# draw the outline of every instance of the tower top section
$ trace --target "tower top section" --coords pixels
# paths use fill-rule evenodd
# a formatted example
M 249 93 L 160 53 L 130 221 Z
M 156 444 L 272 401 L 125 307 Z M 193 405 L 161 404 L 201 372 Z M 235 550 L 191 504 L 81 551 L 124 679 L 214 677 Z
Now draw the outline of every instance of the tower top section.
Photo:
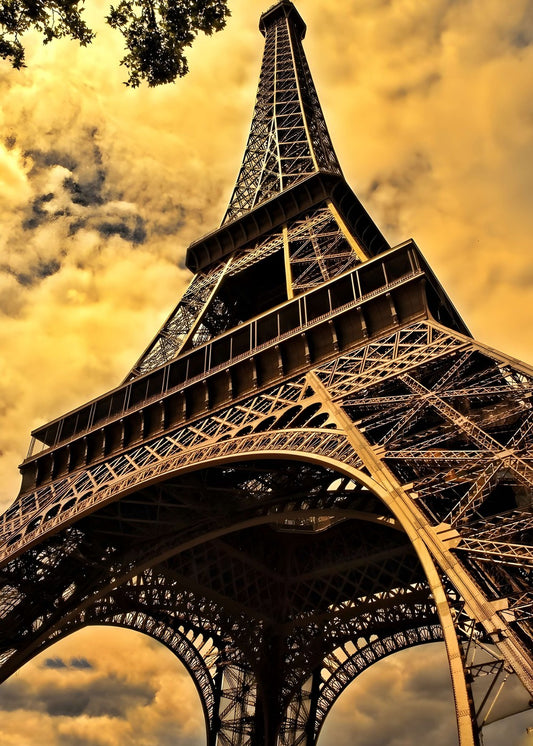
M 276 23 L 279 18 L 290 18 L 290 23 L 300 32 L 299 40 L 305 39 L 306 29 L 306 25 L 293 3 L 289 0 L 281 0 L 263 13 L 260 18 L 259 29 L 266 38 L 268 26 Z
M 265 38 L 265 45 L 256 102 L 249 136 L 237 181 L 223 223 L 227 223 L 239 218 L 273 197 L 318 172 L 342 174 L 326 125 L 302 45 L 307 27 L 291 0 L 282 0 L 261 15 L 259 27 Z

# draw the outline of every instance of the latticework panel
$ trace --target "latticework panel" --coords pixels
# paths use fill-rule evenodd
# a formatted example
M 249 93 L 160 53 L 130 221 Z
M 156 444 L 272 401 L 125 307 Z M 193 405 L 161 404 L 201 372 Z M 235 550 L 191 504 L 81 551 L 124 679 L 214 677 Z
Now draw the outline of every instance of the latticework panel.
M 533 566 L 531 543 L 533 532 L 532 498 L 533 484 L 533 420 L 531 406 L 533 376 L 515 368 L 510 361 L 498 360 L 473 345 L 466 349 L 418 367 L 415 373 L 401 373 L 384 381 L 352 390 L 352 394 L 342 397 L 343 405 L 351 419 L 360 423 L 369 442 L 402 483 L 410 483 L 417 502 L 434 525 L 445 524 L 456 533 L 457 554 L 490 599 L 506 598 L 509 605 L 508 617 L 515 620 L 527 642 L 531 638 L 530 620 L 533 600 L 530 595 Z
M 241 168 L 229 206 L 223 222 L 229 222 L 288 187 L 321 169 L 341 173 L 329 136 L 314 85 L 308 67 L 298 30 L 291 21 L 289 15 L 279 15 L 266 24 L 266 38 L 257 98 L 250 133 Z
M 287 238 L 289 247 L 292 289 L 295 294 L 308 290 L 354 267 L 360 261 L 328 206 L 324 205 L 317 209 L 310 215 L 305 216 L 289 225 Z
M 165 587 L 152 595 L 151 607 L 179 606 L 184 589 L 204 603 L 205 634 L 216 628 L 242 655 L 224 708 L 227 738 L 255 739 L 252 711 L 276 692 L 270 724 L 285 722 L 281 733 L 286 742 L 319 727 L 336 693 L 373 657 L 369 649 L 346 666 L 333 652 L 373 635 L 417 645 L 429 629 L 431 640 L 439 637 L 435 604 L 406 532 L 412 525 L 446 579 L 448 600 L 474 621 L 528 686 L 530 682 L 531 596 L 531 370 L 435 323 L 420 322 L 390 333 L 303 374 L 51 484 L 26 495 L 4 524 L 2 629 L 4 671 L 14 670 L 80 616 L 79 606 L 109 598 L 110 586 L 125 587 L 149 567 L 164 567 Z M 327 659 L 342 672 L 315 680 L 314 691 L 306 682 Z M 136 612 L 148 598 L 148 588 L 143 588 Z M 274 637 L 278 658 L 271 658 Z M 267 673 L 274 659 L 276 675 Z M 56 602 L 48 603 L 52 587 Z
M 276 231 L 238 251 L 228 259 L 224 259 L 212 265 L 207 269 L 196 274 L 178 304 L 152 342 L 132 370 L 129 377 L 136 377 L 167 363 L 176 357 L 181 350 L 198 346 L 230 328 L 236 326 L 244 320 L 242 311 L 232 306 L 231 298 L 222 292 L 223 282 L 229 278 L 236 277 L 277 252 L 283 254 L 283 239 L 281 231 Z M 278 281 L 285 292 L 284 277 L 279 277 Z
M 129 377 L 135 377 L 163 365 L 174 358 L 178 353 L 198 322 L 204 308 L 218 285 L 227 265 L 227 260 L 195 275 L 180 301 L 159 332 L 133 368 Z

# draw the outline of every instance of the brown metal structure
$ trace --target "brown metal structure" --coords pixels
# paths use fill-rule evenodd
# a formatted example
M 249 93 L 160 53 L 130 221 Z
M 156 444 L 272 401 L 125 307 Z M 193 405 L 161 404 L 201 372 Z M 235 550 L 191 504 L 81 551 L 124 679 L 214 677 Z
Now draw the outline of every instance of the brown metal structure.
M 195 682 L 204 708 L 208 745 L 315 745 L 326 715 L 344 688 L 364 669 L 399 649 L 444 639 L 449 659 L 461 746 L 478 744 L 482 715 L 473 705 L 469 683 L 474 674 L 496 677 L 512 670 L 533 694 L 531 577 L 533 369 L 474 340 L 412 240 L 391 248 L 345 182 L 332 147 L 302 47 L 305 25 L 290 0 L 282 0 L 260 18 L 266 47 L 250 135 L 236 186 L 221 227 L 188 248 L 187 264 L 195 274 L 187 292 L 121 386 L 35 431 L 32 450 L 22 465 L 22 491 L 1 519 L 0 666 L 3 679 L 57 640 L 88 624 L 118 625 L 139 630 L 163 642 L 182 660 Z M 490 659 L 473 665 L 471 651 L 481 648 Z

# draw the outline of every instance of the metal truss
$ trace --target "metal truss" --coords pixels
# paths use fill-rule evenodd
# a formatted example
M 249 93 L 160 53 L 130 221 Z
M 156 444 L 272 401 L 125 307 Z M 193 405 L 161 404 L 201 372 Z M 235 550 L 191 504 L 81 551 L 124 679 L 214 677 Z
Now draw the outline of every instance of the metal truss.
M 292 4 L 279 2 L 276 13 L 266 13 L 262 20 L 262 30 L 265 35 L 265 46 L 258 91 L 249 137 L 235 189 L 223 222 L 229 222 L 297 182 L 321 169 L 341 174 L 301 43 L 303 28 L 295 23 L 297 12 Z
M 249 270 L 274 255 L 278 256 L 278 265 L 287 277 L 276 277 L 275 281 L 281 288 L 275 295 L 283 299 L 312 289 L 360 264 L 363 253 L 354 240 L 348 240 L 349 233 L 332 205 L 324 202 L 300 219 L 289 221 L 282 229 L 273 231 L 266 238 L 248 243 L 228 259 L 223 259 L 195 276 L 179 303 L 134 367 L 126 380 L 130 380 L 155 369 L 176 358 L 182 350 L 199 346 L 248 319 L 254 310 L 239 308 L 235 301 L 234 284 L 227 288 L 232 279 L 241 286 L 249 285 Z
M 294 222 L 289 228 L 287 238 L 289 246 L 292 287 L 294 295 L 317 286 L 351 268 L 361 261 L 348 241 L 344 232 L 337 222 L 329 206 L 325 205 L 312 214 Z
M 230 592 L 220 580 L 219 599 L 240 619 L 229 624 L 211 611 L 205 614 L 219 635 L 226 625 L 250 638 L 250 618 L 274 621 L 270 610 L 261 612 L 256 587 L 263 602 L 275 606 L 278 594 L 267 590 L 264 567 L 254 569 L 257 559 L 236 566 L 227 547 L 215 551 L 216 537 L 261 526 L 277 526 L 280 533 L 330 533 L 354 516 L 399 533 L 412 521 L 450 585 L 464 600 L 464 608 L 527 687 L 531 682 L 527 649 L 531 632 L 531 492 L 527 493 L 530 466 L 530 395 L 533 377 L 478 343 L 433 323 L 418 322 L 280 385 L 119 456 L 37 490 L 24 498 L 22 511 L 3 525 L 4 591 L 0 617 L 6 629 L 17 627 L 20 642 L 3 650 L 4 669 L 10 671 L 68 628 L 69 620 L 80 620 L 79 598 L 105 598 L 107 577 L 120 587 L 158 563 L 171 561 L 175 587 L 181 591 L 191 580 L 190 551 L 199 563 L 198 546 L 210 546 L 198 584 L 203 599 L 216 574 L 227 572 L 241 595 L 229 604 Z M 357 665 L 372 663 L 370 652 L 354 658 L 350 664 L 340 661 L 330 685 L 319 677 L 309 689 L 309 677 L 342 645 L 361 638 L 361 623 L 380 627 L 379 642 L 386 624 L 395 643 L 417 644 L 431 627 L 434 640 L 443 634 L 436 618 L 424 626 L 420 608 L 400 601 L 417 576 L 388 584 L 397 609 L 389 623 L 380 610 L 384 598 L 345 586 L 345 601 L 307 619 L 316 599 L 288 637 L 293 640 L 283 659 L 290 671 L 279 685 L 280 743 L 296 743 L 305 736 L 313 744 L 334 697 L 356 674 Z M 215 482 L 231 481 L 232 494 L 247 495 L 245 508 L 232 497 L 232 513 L 213 513 L 214 499 L 200 490 L 200 503 L 186 480 L 178 497 L 164 485 L 211 468 L 223 469 Z M 251 738 L 258 721 L 250 725 L 258 692 L 224 699 L 229 738 Z M 38 582 L 56 582 L 62 576 L 61 605 L 52 611 L 37 604 L 26 632 L 19 618 Z M 250 664 L 250 648 L 238 664 L 234 689 L 251 691 L 263 678 Z M 316 475 L 311 478 L 318 490 L 315 502 L 302 482 L 301 498 L 292 492 L 305 476 L 302 460 L 329 469 L 324 488 Z M 291 497 L 275 498 L 273 474 L 287 473 L 288 463 L 279 458 L 299 461 L 297 470 L 290 470 Z M 247 475 L 241 485 L 235 464 L 266 458 L 264 474 Z M 365 577 L 374 578 L 372 550 L 363 548 Z M 79 563 L 94 565 L 94 577 L 86 572 L 86 585 L 76 580 Z M 397 630 L 412 618 L 420 621 L 404 639 Z M 162 484 L 158 499 L 143 496 L 148 484 Z M 375 493 L 393 512 L 366 505 Z M 202 694 L 210 723 L 212 695 Z M 389 563 L 395 552 L 389 538 L 385 554 Z M 401 508 L 386 496 L 401 493 Z M 293 607 L 303 609 L 311 589 Z M 261 650 L 261 623 L 253 636 Z M 487 463 L 499 463 L 486 478 Z M 151 610 L 165 608 L 159 597 Z M 357 501 L 347 499 L 350 484 Z M 342 612 L 352 621 L 343 627 Z M 180 608 L 175 593 L 171 607 Z M 171 536 L 163 528 L 172 524 Z
M 531 706 L 530 694 L 526 689 L 521 687 L 512 668 L 490 638 L 486 636 L 482 627 L 465 613 L 464 605 L 459 602 L 456 606 L 455 624 L 462 641 L 462 657 L 464 666 L 471 684 L 473 699 L 473 717 L 480 731 L 486 725 L 514 714 L 525 711 Z M 513 693 L 511 697 L 505 695 L 512 686 Z
M 89 624 L 113 624 L 139 630 L 163 642 L 184 663 L 196 684 L 204 709 L 208 746 L 315 746 L 323 722 L 340 693 L 368 666 L 397 650 L 443 639 L 449 660 L 460 746 L 479 746 L 479 730 L 492 715 L 492 702 L 504 679 L 515 675 L 533 695 L 533 546 L 533 369 L 473 340 L 412 241 L 391 250 L 341 176 L 301 45 L 306 26 L 289 0 L 282 0 L 261 17 L 265 48 L 256 106 L 243 164 L 221 229 L 190 246 L 188 264 L 197 271 L 186 293 L 120 388 L 34 432 L 44 449 L 24 461 L 22 493 L 0 519 L 0 678 L 5 678 L 61 637 Z M 469 682 L 485 676 L 492 682 L 475 705 Z
M 147 349 L 133 368 L 128 378 L 135 377 L 164 364 L 175 357 L 183 347 L 190 334 L 197 329 L 204 308 L 212 297 L 222 278 L 227 267 L 231 260 L 227 260 L 195 275 L 176 308 L 169 317 Z

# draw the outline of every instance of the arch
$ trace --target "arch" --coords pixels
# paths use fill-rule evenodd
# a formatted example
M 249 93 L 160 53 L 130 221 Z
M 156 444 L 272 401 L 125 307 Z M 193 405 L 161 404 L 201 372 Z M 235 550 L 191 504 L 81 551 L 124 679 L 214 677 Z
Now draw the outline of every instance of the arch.
M 127 629 L 140 633 L 157 641 L 173 653 L 187 671 L 197 691 L 204 718 L 207 736 L 213 731 L 218 713 L 218 704 L 220 695 L 217 675 L 221 657 L 219 649 L 209 667 L 202 655 L 202 644 L 197 645 L 198 638 L 202 636 L 197 633 L 189 637 L 192 627 L 188 631 L 183 619 L 178 620 L 184 631 L 172 625 L 167 624 L 144 612 L 133 609 L 119 611 L 111 614 L 99 613 L 99 609 L 93 607 L 88 614 L 60 630 L 54 635 L 47 638 L 40 647 L 32 652 L 16 670 L 57 643 L 83 629 L 91 627 L 113 627 Z
M 326 719 L 337 700 L 350 684 L 364 671 L 374 664 L 400 651 L 426 644 L 443 641 L 443 635 L 441 625 L 426 625 L 418 627 L 412 627 L 397 634 L 371 641 L 359 648 L 350 656 L 325 680 L 323 676 L 316 707 L 316 717 L 314 725 L 314 737 L 316 742 Z M 421 636 L 424 632 L 426 640 Z
M 3 723 L 2 732 L 34 745 L 59 741 L 66 720 L 74 727 L 66 729 L 74 742 L 97 739 L 98 729 L 109 726 L 117 738 L 134 744 L 143 737 L 156 741 L 162 725 L 181 742 L 179 735 L 193 730 L 199 743 L 209 743 L 205 735 L 209 732 L 201 695 L 188 667 L 165 640 L 130 625 L 113 622 L 97 623 L 90 622 L 53 639 L 8 685 L 5 694 L 14 689 L 18 694 L 18 717 Z M 4 698 L 2 709 L 5 715 L 17 715 L 9 704 L 9 699 Z M 22 716 L 26 716 L 20 734 L 16 727 Z
M 382 737 L 384 742 L 427 743 L 457 744 L 454 721 L 456 717 L 445 648 L 443 641 L 435 640 L 399 649 L 388 655 L 382 657 L 351 680 L 343 689 L 317 730 L 317 734 L 312 742 L 314 746 L 335 742 L 336 735 L 339 742 L 344 743 L 343 733 L 354 730 L 353 742 L 360 744 L 372 743 L 373 736 Z
M 285 710 L 284 719 L 280 727 L 279 744 L 290 744 L 303 738 L 307 744 L 316 744 L 327 717 L 340 696 L 354 681 L 361 674 L 374 664 L 400 651 L 434 642 L 442 642 L 443 638 L 441 625 L 434 623 L 414 624 L 385 637 L 378 637 L 372 634 L 365 639 L 359 638 L 356 642 L 349 640 L 337 647 L 323 658 L 322 662 L 314 671 L 311 678 L 302 683 L 299 689 L 295 691 Z M 299 733 L 294 734 L 295 725 Z
M 192 640 L 188 639 L 187 634 L 158 621 L 153 617 L 142 612 L 134 612 L 132 616 L 140 621 L 139 625 L 130 621 L 131 612 L 123 612 L 100 622 L 100 626 L 110 626 L 131 629 L 142 633 L 161 643 L 177 657 L 189 674 L 196 688 L 204 715 L 207 735 L 212 731 L 217 713 L 218 696 L 216 680 L 216 667 L 211 671 L 201 653 Z M 89 622 L 86 626 L 96 626 L 95 622 Z
M 313 463 L 344 475 L 365 486 L 382 501 L 392 513 L 407 535 L 420 561 L 438 609 L 449 658 L 461 746 L 473 746 L 474 742 L 468 693 L 459 647 L 447 598 L 432 557 L 446 566 L 449 575 L 461 581 L 461 575 L 456 572 L 437 535 L 412 500 L 406 500 L 398 485 L 380 484 L 362 469 L 363 464 L 345 431 L 302 429 L 265 432 L 208 444 L 166 456 L 125 476 L 112 479 L 95 492 L 91 490 L 86 501 L 81 494 L 75 506 L 64 512 L 58 511 L 63 523 L 70 523 L 125 495 L 136 491 L 141 483 L 145 487 L 191 471 L 243 461 L 275 458 Z M 200 541 L 205 541 L 251 525 L 256 521 L 246 521 L 245 523 L 212 530 L 198 539 L 188 541 L 163 553 L 158 561 Z M 36 535 L 15 549 L 13 553 L 19 553 L 29 545 L 37 543 L 44 532 L 42 524 L 36 531 Z M 480 611 L 480 618 L 487 621 L 482 602 L 470 593 L 473 608 Z M 52 533 L 60 530 L 58 517 L 50 521 Z
M 170 450 L 165 437 L 159 440 L 165 444 L 165 456 L 144 466 L 144 458 L 138 466 L 130 459 L 129 469 L 124 474 L 106 473 L 105 463 L 93 468 L 99 472 L 96 481 L 90 468 L 76 476 L 78 481 L 66 479 L 61 490 L 57 490 L 58 497 L 52 498 L 45 487 L 45 503 L 39 516 L 49 513 L 51 499 L 57 500 L 61 506 L 55 515 L 46 520 L 41 519 L 37 525 L 32 524 L 35 517 L 29 517 L 27 525 L 8 540 L 9 549 L 0 553 L 0 562 L 5 563 L 38 542 L 45 536 L 55 533 L 64 527 L 137 490 L 189 472 L 216 466 L 243 461 L 275 458 L 307 462 L 331 468 L 364 484 L 382 499 L 387 493 L 378 494 L 379 485 L 358 468 L 345 471 L 339 468 L 358 460 L 343 433 L 329 429 L 278 430 L 254 433 L 208 443 L 190 450 Z M 327 453 L 334 453 L 338 458 L 333 458 Z M 152 443 L 150 449 L 155 450 Z

